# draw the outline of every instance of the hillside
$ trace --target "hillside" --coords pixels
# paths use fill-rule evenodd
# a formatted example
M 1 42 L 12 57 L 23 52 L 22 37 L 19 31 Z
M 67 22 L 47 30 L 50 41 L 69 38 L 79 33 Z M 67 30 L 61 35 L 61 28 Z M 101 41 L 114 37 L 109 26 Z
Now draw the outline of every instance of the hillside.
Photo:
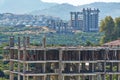
M 77 7 L 69 4 L 58 4 L 58 5 L 45 9 L 41 10 L 37 10 L 30 13 L 36 15 L 43 15 L 41 14 L 47 15 L 59 17 L 66 20 L 69 19 L 70 15 L 69 15 L 71 11 L 78 11 Z
M 104 18 L 105 16 L 109 16 L 109 15 L 113 17 L 118 17 L 120 13 L 120 3 L 115 3 L 111 2 L 111 3 L 100 2 L 96 2 L 89 4 L 77 6 L 74 6 L 66 3 L 62 4 L 52 3 L 43 2 L 40 0 L 0 0 L 0 11 L 1 11 L 0 13 L 9 13 L 24 14 L 24 13 L 36 15 L 36 14 L 39 15 L 43 15 L 56 16 L 62 18 L 64 20 L 69 20 L 70 18 L 70 14 L 68 14 L 72 11 L 81 11 L 82 8 L 99 8 L 100 10 L 100 19 Z
M 120 3 L 108 3 L 100 2 L 96 2 L 94 3 L 88 4 L 79 6 L 75 6 L 68 4 L 61 4 L 45 9 L 36 11 L 32 11 L 31 14 L 37 14 L 38 15 L 43 14 L 48 15 L 61 17 L 62 19 L 69 20 L 70 18 L 70 13 L 69 15 L 70 11 L 81 11 L 83 7 L 84 8 L 90 8 L 94 9 L 95 8 L 99 8 L 100 10 L 100 19 L 104 18 L 106 16 L 118 17 L 120 13 Z
M 51 3 L 43 2 L 40 0 L 0 0 L 1 4 L 0 2 L 0 13 L 7 13 L 5 12 L 9 13 L 13 13 L 22 14 L 32 12 L 30 11 L 40 10 L 51 7 L 57 5 L 56 3 Z

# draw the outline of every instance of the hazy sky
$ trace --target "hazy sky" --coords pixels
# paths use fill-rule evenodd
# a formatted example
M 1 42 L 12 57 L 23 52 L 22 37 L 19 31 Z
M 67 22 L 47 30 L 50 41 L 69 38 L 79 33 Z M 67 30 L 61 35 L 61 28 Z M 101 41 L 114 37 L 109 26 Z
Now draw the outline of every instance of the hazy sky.
M 4 3 L 4 0 L 0 0 L 0 5 Z
M 45 2 L 50 2 L 63 3 L 67 3 L 75 5 L 79 5 L 86 4 L 94 2 L 120 2 L 120 0 L 41 0 Z
M 62 3 L 67 3 L 75 5 L 79 5 L 88 4 L 94 2 L 120 2 L 120 0 L 41 0 L 39 1 L 49 2 Z M 2 5 L 3 4 L 5 0 L 0 0 L 0 5 Z

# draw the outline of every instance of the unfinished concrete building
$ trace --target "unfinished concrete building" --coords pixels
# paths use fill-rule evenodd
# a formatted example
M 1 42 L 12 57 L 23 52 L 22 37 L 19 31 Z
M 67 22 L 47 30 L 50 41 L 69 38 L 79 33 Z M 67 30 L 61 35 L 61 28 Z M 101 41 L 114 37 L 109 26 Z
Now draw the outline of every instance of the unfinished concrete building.
M 19 36 L 17 46 L 14 42 L 14 37 L 10 37 L 10 42 L 9 46 L 4 48 L 4 57 L 5 59 L 10 61 L 10 79 L 8 80 L 15 80 L 13 79 L 17 78 L 17 80 L 120 80 L 120 48 L 118 47 L 114 48 L 110 47 L 45 47 L 45 42 L 43 42 L 44 46 L 34 47 L 36 46 L 30 46 L 30 38 L 28 37 L 23 37 L 21 40 Z

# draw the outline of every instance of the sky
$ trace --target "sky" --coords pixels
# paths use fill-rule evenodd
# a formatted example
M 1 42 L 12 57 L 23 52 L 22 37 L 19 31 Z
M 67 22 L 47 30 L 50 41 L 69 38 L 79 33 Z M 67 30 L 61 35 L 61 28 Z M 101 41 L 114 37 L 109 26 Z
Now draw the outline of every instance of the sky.
M 59 4 L 64 3 L 68 3 L 73 5 L 77 5 L 75 6 L 79 5 L 88 4 L 94 2 L 120 2 L 120 0 L 42 0 L 42 1 L 46 2 L 50 2 L 61 3 Z
M 1 6 L 4 2 L 4 0 L 0 0 L 0 4 Z
M 59 4 L 64 3 L 68 3 L 76 6 L 79 5 L 88 4 L 94 2 L 120 2 L 120 0 L 39 0 L 45 2 L 50 2 L 61 3 Z M 0 4 L 1 6 L 4 2 L 4 0 L 0 0 Z

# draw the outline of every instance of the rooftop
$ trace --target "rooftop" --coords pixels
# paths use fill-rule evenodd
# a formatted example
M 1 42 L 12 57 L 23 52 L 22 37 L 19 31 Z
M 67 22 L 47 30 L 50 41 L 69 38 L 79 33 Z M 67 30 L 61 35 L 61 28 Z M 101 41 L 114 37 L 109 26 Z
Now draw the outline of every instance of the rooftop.
M 114 41 L 112 41 L 104 44 L 104 46 L 114 47 L 117 46 L 115 47 L 119 46 L 120 46 L 120 39 Z

